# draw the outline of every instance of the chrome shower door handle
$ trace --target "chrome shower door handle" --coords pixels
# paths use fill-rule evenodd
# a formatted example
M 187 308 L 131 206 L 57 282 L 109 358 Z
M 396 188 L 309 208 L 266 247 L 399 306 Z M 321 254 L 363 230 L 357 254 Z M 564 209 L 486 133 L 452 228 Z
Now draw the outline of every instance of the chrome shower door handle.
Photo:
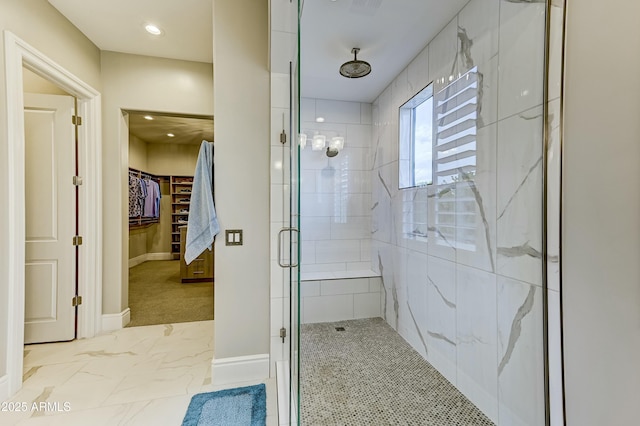
M 278 264 L 283 268 L 294 268 L 298 266 L 298 262 L 285 264 L 282 260 L 282 236 L 284 232 L 290 232 L 291 234 L 295 233 L 299 235 L 299 229 L 290 227 L 285 227 L 280 230 L 278 234 L 278 240 L 277 238 L 278 244 L 277 248 L 278 256 Z M 291 239 L 290 240 L 290 244 L 292 244 Z M 290 261 L 291 263 L 291 258 Z

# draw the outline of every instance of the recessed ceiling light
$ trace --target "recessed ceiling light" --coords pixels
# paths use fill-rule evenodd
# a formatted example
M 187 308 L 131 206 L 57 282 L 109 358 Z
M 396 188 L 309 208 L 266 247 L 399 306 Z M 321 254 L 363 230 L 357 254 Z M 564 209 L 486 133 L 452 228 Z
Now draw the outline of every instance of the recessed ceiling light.
M 169 137 L 173 137 L 176 136 L 172 133 L 167 133 L 167 136 Z
M 316 122 L 321 123 L 325 121 L 325 118 L 320 116 L 318 117 L 316 117 Z
M 145 26 L 145 30 L 149 33 L 157 36 L 163 34 L 163 31 L 157 26 L 153 24 L 148 24 L 146 25 Z
M 149 120 L 154 120 L 154 117 L 150 116 L 151 115 L 148 115 L 144 116 L 144 119 Z

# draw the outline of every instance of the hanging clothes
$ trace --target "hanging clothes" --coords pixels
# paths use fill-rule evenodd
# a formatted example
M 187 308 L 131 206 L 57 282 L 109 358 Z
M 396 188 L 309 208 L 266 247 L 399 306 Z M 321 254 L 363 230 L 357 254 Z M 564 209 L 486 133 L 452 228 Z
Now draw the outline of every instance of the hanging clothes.
M 140 178 L 139 179 L 140 192 L 139 201 L 141 216 L 145 215 L 144 214 L 144 207 L 145 201 L 147 194 L 147 187 L 144 179 Z
M 159 201 L 161 196 L 159 187 L 158 183 L 151 179 L 147 178 L 148 179 L 142 179 L 145 192 L 143 212 L 143 217 L 159 217 Z
M 142 216 L 143 210 L 143 202 L 144 198 L 142 186 L 141 179 L 136 176 L 129 174 L 129 217 L 138 217 Z
M 189 211 L 185 252 L 184 257 L 186 264 L 189 264 L 206 249 L 211 250 L 214 239 L 220 230 L 215 209 L 213 197 L 213 163 L 214 152 L 213 143 L 203 140 L 200 149 L 194 175 Z
M 155 219 L 160 217 L 160 211 L 161 203 L 160 205 L 161 197 L 161 192 L 159 182 L 154 181 L 155 184 L 157 189 L 157 196 L 155 206 L 154 215 Z

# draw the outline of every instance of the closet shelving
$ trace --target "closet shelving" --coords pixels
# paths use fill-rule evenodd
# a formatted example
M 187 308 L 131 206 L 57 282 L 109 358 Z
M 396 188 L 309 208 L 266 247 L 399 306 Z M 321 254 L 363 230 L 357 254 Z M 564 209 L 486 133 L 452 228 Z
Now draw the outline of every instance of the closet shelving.
M 171 201 L 172 205 L 171 209 L 172 213 L 172 235 L 171 239 L 172 243 L 171 251 L 174 259 L 180 259 L 180 228 L 187 225 L 191 194 L 193 183 L 193 176 L 171 176 L 170 181 Z

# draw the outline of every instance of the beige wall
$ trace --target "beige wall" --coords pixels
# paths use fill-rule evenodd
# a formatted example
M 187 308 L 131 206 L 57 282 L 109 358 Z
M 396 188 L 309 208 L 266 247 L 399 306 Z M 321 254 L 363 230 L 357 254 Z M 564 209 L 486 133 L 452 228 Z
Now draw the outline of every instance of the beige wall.
M 244 230 L 244 246 L 228 246 L 216 244 L 215 256 L 216 272 L 215 299 L 215 359 L 262 354 L 269 354 L 269 246 L 269 145 L 270 86 L 267 65 L 268 39 L 268 2 L 261 0 L 214 1 L 214 72 L 216 122 L 215 149 L 215 184 L 216 206 L 222 233 L 228 228 Z
M 624 0 L 568 0 L 566 53 L 563 188 L 563 232 L 562 283 L 567 421 L 569 426 L 629 425 L 638 424 L 640 389 L 640 82 L 636 75 L 640 65 L 640 28 L 637 24 L 640 2 Z
M 129 259 L 132 259 L 142 255 L 147 254 L 147 244 L 148 228 L 134 228 L 129 231 Z M 155 227 L 156 225 L 152 225 Z
M 190 144 L 170 144 L 150 143 L 148 146 L 148 172 L 157 175 L 182 175 L 193 176 L 200 147 L 200 145 Z
M 149 172 L 148 167 L 148 144 L 144 141 L 133 135 L 129 135 L 129 145 L 128 150 L 129 156 L 128 167 L 143 171 Z
M 9 30 L 97 90 L 101 90 L 100 77 L 100 61 L 99 50 L 61 15 L 45 0 L 1 0 L 0 5 L 0 63 L 0 120 L 0 181 L 5 183 L 10 182 L 8 175 L 9 168 L 7 163 L 9 142 L 5 130 L 7 126 L 4 56 L 4 30 Z M 5 238 L 0 238 L 0 312 L 4 313 L 8 311 L 7 304 L 12 302 L 8 300 L 7 284 L 8 280 L 6 275 L 9 268 L 6 264 L 10 242 Z M 0 209 L 0 236 L 9 234 L 6 228 L 8 221 L 8 207 L 11 203 L 4 203 Z M 7 348 L 7 315 L 0 315 L 0 348 Z M 1 349 L 0 354 L 0 378 L 6 374 L 6 349 Z M 7 185 L 0 185 L 0 198 L 7 201 Z
M 121 110 L 135 110 L 197 115 L 213 115 L 213 64 L 173 60 L 103 51 L 101 55 L 103 94 L 103 177 L 104 184 L 103 206 L 104 229 L 114 230 L 104 233 L 103 276 L 103 314 L 119 313 L 128 307 L 128 231 L 127 215 L 128 195 L 127 190 L 128 146 Z

